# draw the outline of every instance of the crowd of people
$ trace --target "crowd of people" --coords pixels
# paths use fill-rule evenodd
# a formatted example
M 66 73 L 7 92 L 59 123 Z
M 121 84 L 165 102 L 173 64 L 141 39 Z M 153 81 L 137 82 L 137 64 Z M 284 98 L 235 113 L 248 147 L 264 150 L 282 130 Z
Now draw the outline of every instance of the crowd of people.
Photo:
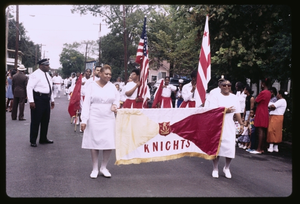
M 270 83 L 270 79 L 263 79 L 261 85 L 262 90 L 255 99 L 252 95 L 253 93 L 248 84 L 244 89 L 242 93 L 243 94 L 237 93 L 243 106 L 242 107 L 244 110 L 243 116 L 244 124 L 244 129 L 242 133 L 237 131 L 237 137 L 238 147 L 241 148 L 246 149 L 247 152 L 254 154 L 262 154 L 266 150 L 269 152 L 279 152 L 278 145 L 282 140 L 282 136 L 283 116 L 285 112 L 287 105 L 287 103 L 284 97 L 288 94 L 282 90 L 277 91 L 276 87 L 272 87 L 269 90 Z M 236 87 L 238 88 L 239 84 L 237 82 Z M 265 146 L 269 143 L 269 147 Z
M 219 154 L 213 161 L 212 177 L 219 178 L 218 168 L 219 156 L 225 157 L 225 164 L 223 171 L 226 178 L 231 178 L 230 164 L 235 155 L 236 145 L 253 154 L 262 154 L 266 149 L 270 152 L 279 152 L 278 145 L 282 140 L 283 117 L 287 104 L 285 98 L 286 93 L 282 90 L 277 91 L 273 86 L 269 91 L 270 79 L 263 79 L 261 85 L 262 90 L 257 97 L 253 97 L 253 93 L 249 85 L 244 86 L 240 81 L 235 84 L 235 93 L 231 90 L 232 83 L 223 76 L 218 80 L 218 87 L 207 93 L 205 102 L 197 101 L 197 70 L 191 73 L 191 81 L 185 85 L 180 79 L 178 87 L 170 84 L 170 77 L 165 77 L 154 93 L 150 93 L 150 87 L 148 87 L 144 98 L 137 95 L 140 85 L 140 69 L 133 69 L 127 82 L 123 83 L 119 77 L 115 83 L 111 82 L 112 71 L 110 65 L 96 66 L 93 70 L 86 69 L 81 78 L 80 105 L 78 119 L 73 121 L 78 124 L 83 135 L 82 144 L 82 149 L 90 149 L 92 160 L 92 171 L 89 177 L 96 178 L 100 172 L 106 177 L 112 177 L 106 167 L 112 151 L 115 147 L 114 134 L 115 118 L 119 108 L 198 108 L 202 107 L 209 108 L 226 107 Z M 19 120 L 24 120 L 24 104 L 29 101 L 31 114 L 30 137 L 30 143 L 32 147 L 37 147 L 36 141 L 38 136 L 38 131 L 40 126 L 40 144 L 54 143 L 47 136 L 50 112 L 55 107 L 54 98 L 60 97 L 62 88 L 69 101 L 72 96 L 76 83 L 81 73 L 72 73 L 70 78 L 62 79 L 56 72 L 52 79 L 49 73 L 49 59 L 43 59 L 38 62 L 39 68 L 28 77 L 24 72 L 26 68 L 22 66 L 18 67 L 17 74 L 12 70 L 7 77 L 6 96 L 7 100 L 6 110 L 11 112 L 12 121 L 17 119 L 17 109 L 19 105 Z M 104 151 L 100 170 L 98 164 L 98 157 L 100 150 Z M 176 95 L 176 102 L 172 103 L 171 94 Z M 153 102 L 150 107 L 148 104 L 153 94 Z

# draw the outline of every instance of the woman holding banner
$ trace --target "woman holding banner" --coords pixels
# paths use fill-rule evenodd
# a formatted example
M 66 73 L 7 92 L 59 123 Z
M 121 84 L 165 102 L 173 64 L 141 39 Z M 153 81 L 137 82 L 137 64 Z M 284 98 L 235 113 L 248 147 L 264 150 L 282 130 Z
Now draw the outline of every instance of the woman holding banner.
M 235 126 L 233 118 L 234 113 L 240 125 L 241 131 L 243 128 L 243 124 L 241 119 L 240 110 L 239 99 L 235 95 L 230 93 L 231 89 L 231 84 L 229 80 L 224 80 L 221 84 L 221 94 L 212 95 L 210 103 L 209 103 L 204 106 L 210 108 L 225 107 L 226 112 L 225 117 L 223 124 L 223 128 L 221 140 L 221 144 L 219 149 L 219 153 L 216 159 L 213 160 L 213 168 L 212 177 L 217 178 L 219 177 L 218 169 L 219 157 L 220 156 L 226 157 L 225 162 L 226 160 L 223 170 L 226 178 L 231 178 L 231 174 L 229 169 L 231 161 L 235 156 Z
M 115 85 L 110 82 L 111 76 L 111 67 L 108 65 L 104 65 L 101 69 L 99 73 L 100 80 L 95 81 L 91 83 L 86 91 L 85 98 L 83 104 L 81 116 L 82 120 L 81 125 L 81 129 L 84 131 L 82 143 L 82 149 L 91 149 L 91 153 L 93 166 L 93 169 L 90 175 L 91 178 L 97 178 L 99 172 L 98 161 L 99 150 L 103 150 L 103 159 L 101 164 L 100 171 L 105 177 L 111 177 L 110 173 L 106 168 L 112 149 L 115 149 L 115 114 L 117 111 L 118 106 L 119 108 L 120 95 L 115 86 Z

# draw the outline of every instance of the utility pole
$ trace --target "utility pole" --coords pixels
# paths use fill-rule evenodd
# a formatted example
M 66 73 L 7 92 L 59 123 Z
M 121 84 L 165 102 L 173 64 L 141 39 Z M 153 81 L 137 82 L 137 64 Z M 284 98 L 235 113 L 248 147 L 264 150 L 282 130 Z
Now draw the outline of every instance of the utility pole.
M 101 66 L 100 59 L 101 61 L 101 24 L 100 22 L 99 33 L 99 66 Z
M 5 50 L 5 66 L 7 72 L 7 51 L 8 37 L 8 31 L 9 25 L 8 27 L 9 12 L 9 6 L 7 7 L 6 20 L 6 35 Z
M 87 67 L 86 68 L 87 62 L 86 64 L 87 60 L 87 52 L 88 46 L 88 42 L 86 42 L 86 46 L 85 59 L 85 71 Z
M 15 69 L 17 69 L 18 65 L 18 57 L 19 41 L 19 7 L 20 6 L 16 5 L 16 37 L 15 52 Z
M 40 50 L 41 56 L 42 58 L 42 46 L 46 46 L 47 45 L 39 44 L 41 47 L 41 52 Z
M 124 66 L 125 70 L 124 77 L 125 77 L 124 81 L 127 81 L 128 80 L 127 71 L 128 73 L 127 68 L 127 52 L 126 37 L 127 37 L 126 33 L 126 29 L 125 14 L 126 16 L 125 9 L 125 5 L 123 5 L 123 15 L 124 29 L 124 33 L 123 31 L 124 35 Z
M 37 68 L 37 59 L 38 48 L 38 44 L 36 44 L 35 55 L 35 67 L 36 69 L 33 70 L 34 72 Z
M 99 23 L 101 24 L 93 24 L 95 25 L 99 25 L 99 30 L 98 34 L 99 40 L 99 66 L 101 66 L 101 62 L 100 64 L 101 58 L 101 25 L 107 26 L 106 25 L 108 24 L 103 24 Z

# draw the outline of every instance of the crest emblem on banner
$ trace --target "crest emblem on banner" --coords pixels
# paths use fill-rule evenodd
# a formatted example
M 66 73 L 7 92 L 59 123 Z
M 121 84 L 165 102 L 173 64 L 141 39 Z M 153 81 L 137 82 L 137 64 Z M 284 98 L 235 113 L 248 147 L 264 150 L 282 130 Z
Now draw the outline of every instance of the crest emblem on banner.
M 170 134 L 171 129 L 170 128 L 170 122 L 161 122 L 163 123 L 159 123 L 159 134 L 163 136 L 168 136 L 166 135 Z

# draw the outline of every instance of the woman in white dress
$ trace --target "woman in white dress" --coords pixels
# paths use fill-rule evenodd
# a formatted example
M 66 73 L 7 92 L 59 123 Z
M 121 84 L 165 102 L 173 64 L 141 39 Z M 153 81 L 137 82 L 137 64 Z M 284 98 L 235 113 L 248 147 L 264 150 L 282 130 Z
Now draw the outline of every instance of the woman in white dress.
M 91 178 L 97 178 L 99 172 L 98 161 L 99 150 L 103 150 L 103 157 L 100 169 L 100 173 L 101 173 L 106 177 L 111 177 L 110 173 L 106 168 L 112 149 L 115 149 L 115 114 L 117 111 L 118 106 L 119 108 L 120 95 L 115 86 L 115 85 L 110 82 L 111 76 L 111 69 L 109 65 L 104 65 L 101 69 L 98 75 L 101 79 L 91 83 L 86 91 L 85 99 L 83 104 L 81 118 L 82 116 L 81 129 L 84 131 L 82 143 L 82 149 L 91 149 L 91 153 L 93 166 L 93 169 L 90 175 Z
M 229 169 L 231 161 L 235 156 L 235 137 L 236 139 L 235 124 L 233 119 L 234 113 L 240 125 L 241 131 L 243 128 L 243 124 L 241 119 L 240 110 L 240 105 L 238 97 L 230 92 L 231 90 L 231 84 L 227 79 L 221 83 L 220 89 L 221 87 L 221 94 L 214 94 L 211 99 L 209 105 L 204 106 L 211 108 L 224 107 L 226 108 L 226 112 L 223 127 L 222 133 L 221 144 L 219 149 L 219 153 L 217 158 L 213 160 L 213 169 L 212 176 L 217 179 L 219 176 L 218 170 L 219 156 L 225 157 L 225 165 L 223 169 L 226 178 L 231 178 L 231 174 Z

